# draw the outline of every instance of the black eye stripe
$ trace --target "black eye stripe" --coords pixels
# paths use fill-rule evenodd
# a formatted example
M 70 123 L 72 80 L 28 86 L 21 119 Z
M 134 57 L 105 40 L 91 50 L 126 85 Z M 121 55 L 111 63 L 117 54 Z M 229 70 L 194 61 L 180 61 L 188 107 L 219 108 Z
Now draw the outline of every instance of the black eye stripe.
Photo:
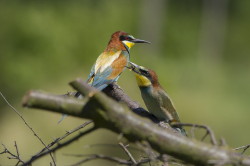
M 128 36 L 120 36 L 120 40 L 123 41 L 125 40 L 130 41 L 132 40 L 132 38 Z
M 143 73 L 141 74 L 148 75 L 149 75 L 149 72 L 145 70 L 139 70 Z

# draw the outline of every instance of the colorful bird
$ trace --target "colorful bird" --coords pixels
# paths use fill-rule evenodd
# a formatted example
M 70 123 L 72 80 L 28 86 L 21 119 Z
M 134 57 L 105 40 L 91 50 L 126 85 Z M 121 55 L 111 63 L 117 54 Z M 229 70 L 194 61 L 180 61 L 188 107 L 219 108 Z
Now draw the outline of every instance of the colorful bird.
M 119 77 L 127 65 L 130 59 L 130 50 L 134 45 L 136 43 L 150 43 L 150 42 L 143 40 L 134 38 L 133 36 L 128 34 L 128 33 L 120 31 L 116 31 L 118 32 L 113 33 L 109 42 L 106 48 L 102 54 L 98 57 L 95 63 L 92 68 L 88 78 L 87 81 L 90 85 L 100 90 L 104 89 L 106 87 L 110 84 L 118 80 Z M 81 94 L 77 93 L 76 97 L 80 95 Z
M 99 90 L 102 90 L 110 84 L 117 81 L 120 75 L 126 67 L 130 59 L 130 50 L 134 45 L 136 43 L 150 43 L 150 42 L 143 40 L 134 38 L 133 36 L 128 34 L 128 33 L 120 31 L 116 31 L 118 32 L 113 33 L 109 42 L 106 48 L 103 53 L 100 54 L 92 68 L 87 80 L 87 83 L 96 88 Z M 79 98 L 83 98 L 80 92 L 76 92 L 75 97 Z M 67 115 L 64 114 L 58 123 L 60 123 Z
M 161 121 L 164 121 L 170 124 L 175 122 L 180 123 L 180 120 L 175 108 L 170 98 L 166 92 L 161 86 L 158 80 L 158 76 L 157 75 L 154 71 L 150 69 L 146 69 L 145 67 L 139 66 L 131 62 L 130 61 L 131 67 L 131 69 L 135 72 L 136 80 L 141 92 L 141 95 L 148 110 L 151 113 L 157 118 Z M 186 135 L 184 130 L 183 129 L 178 127 L 184 135 Z

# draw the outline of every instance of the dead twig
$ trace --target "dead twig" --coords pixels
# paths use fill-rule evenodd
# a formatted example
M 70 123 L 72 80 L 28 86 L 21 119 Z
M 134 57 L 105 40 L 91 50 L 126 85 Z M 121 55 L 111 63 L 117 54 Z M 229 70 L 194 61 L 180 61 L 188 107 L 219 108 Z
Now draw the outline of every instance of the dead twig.
M 246 145 L 232 149 L 235 150 L 239 150 L 243 149 L 244 150 L 240 153 L 243 154 L 247 151 L 246 150 L 250 147 L 250 144 Z
M 70 165 L 73 166 L 78 166 L 89 161 L 97 159 L 102 159 L 107 160 L 118 163 L 119 164 L 127 165 L 131 165 L 134 163 L 131 161 L 125 160 L 117 157 L 113 157 L 100 154 L 90 154 L 84 155 L 70 154 L 66 154 L 64 155 L 78 157 L 83 157 L 87 156 L 87 157 L 74 164 Z
M 119 143 L 119 144 L 125 152 L 129 157 L 130 159 L 133 163 L 133 164 L 137 164 L 136 160 L 134 158 L 127 148 L 129 145 L 124 145 L 123 143 Z
M 16 155 L 8 150 L 6 146 L 3 144 L 2 145 L 4 148 L 3 152 L 0 152 L 0 154 L 9 154 L 10 156 L 6 158 L 11 159 L 16 159 L 17 161 L 18 162 L 14 165 L 17 166 L 20 164 L 18 163 L 24 163 L 24 162 L 20 157 L 20 156 L 16 142 L 16 140 L 14 144 L 16 151 Z
M 92 160 L 98 159 L 102 159 L 114 162 L 118 164 L 127 165 L 132 166 L 130 165 L 137 166 L 138 166 L 142 164 L 146 163 L 150 161 L 150 159 L 146 158 L 147 159 L 142 159 L 138 162 L 136 163 L 138 164 L 134 164 L 131 160 L 126 160 L 116 157 L 108 156 L 101 154 L 85 154 L 87 155 L 79 154 L 64 154 L 65 156 L 82 157 L 87 157 L 83 159 L 76 163 L 71 165 L 72 166 L 78 166 Z
M 50 153 L 57 151 L 57 150 L 67 146 L 68 145 L 72 143 L 82 137 L 92 132 L 98 128 L 94 127 L 93 127 L 83 132 L 79 132 L 79 134 L 78 134 L 72 138 L 62 143 L 58 144 L 57 145 L 56 147 L 52 148 L 48 151 L 47 151 L 40 153 L 37 154 L 33 156 L 21 166 L 27 166 L 29 165 L 34 161 Z
M 120 148 L 120 145 L 116 144 L 102 143 L 97 143 L 99 144 L 94 144 L 84 145 L 83 148 L 87 148 L 102 147 L 109 147 L 116 148 Z M 130 150 L 141 152 L 145 152 L 144 151 L 138 148 L 131 146 L 130 145 Z
M 203 136 L 201 140 L 203 141 L 209 134 L 211 141 L 211 143 L 214 145 L 218 145 L 217 141 L 215 137 L 214 133 L 208 126 L 204 125 L 197 124 L 185 123 L 175 123 L 170 125 L 174 126 L 172 127 L 184 127 L 182 126 L 197 128 L 201 128 L 206 130 L 206 132 L 204 136 Z
M 220 146 L 227 146 L 227 143 L 225 139 L 224 138 L 220 138 L 219 142 L 220 140 L 219 145 Z
M 66 134 L 62 136 L 57 138 L 49 144 L 38 153 L 39 154 L 43 152 L 54 145 L 55 144 L 64 139 L 68 136 L 77 131 L 83 128 L 93 122 L 94 121 L 88 121 L 75 128 L 71 130 L 66 132 Z
M 12 109 L 22 120 L 25 124 L 31 131 L 33 134 L 45 147 L 46 149 L 46 145 L 43 141 L 33 129 L 26 121 L 17 109 L 16 109 L 12 106 L 1 92 L 0 93 L 0 94 L 9 107 L 12 108 Z M 56 166 L 56 163 L 52 154 L 50 152 L 50 156 L 54 165 L 55 166 Z

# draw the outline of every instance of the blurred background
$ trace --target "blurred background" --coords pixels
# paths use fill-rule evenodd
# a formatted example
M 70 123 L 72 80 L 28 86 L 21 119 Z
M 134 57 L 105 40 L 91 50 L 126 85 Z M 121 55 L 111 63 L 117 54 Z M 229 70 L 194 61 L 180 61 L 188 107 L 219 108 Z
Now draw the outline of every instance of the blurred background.
M 0 5 L 0 90 L 14 107 L 18 109 L 23 116 L 43 140 L 47 143 L 62 135 L 67 131 L 83 123 L 82 119 L 67 117 L 59 126 L 57 122 L 62 115 L 44 111 L 26 109 L 21 107 L 22 96 L 31 89 L 39 89 L 56 94 L 63 94 L 72 90 L 67 83 L 78 77 L 86 79 L 94 62 L 98 56 L 105 48 L 113 32 L 120 30 L 127 32 L 138 38 L 151 41 L 152 45 L 138 44 L 131 50 L 131 61 L 154 70 L 158 73 L 160 81 L 171 97 L 183 122 L 202 124 L 210 126 L 218 138 L 223 137 L 231 147 L 236 147 L 250 143 L 250 127 L 249 122 L 250 110 L 250 55 L 250 9 L 250 1 L 246 0 L 237 1 L 229 0 L 192 0 L 188 1 L 174 0 L 160 0 L 156 1 L 144 0 L 135 1 L 97 0 L 56 1 L 1 0 Z M 27 160 L 43 147 L 21 120 L 1 98 L 0 103 L 0 142 L 14 152 L 14 142 L 16 140 L 22 160 Z M 118 136 L 106 130 L 99 130 L 56 153 L 58 165 L 69 165 L 81 159 L 65 156 L 66 153 L 82 154 L 97 153 L 127 158 L 120 147 L 98 146 L 86 149 L 86 145 L 97 144 L 115 144 L 119 143 Z M 123 73 L 118 82 L 128 95 L 139 102 L 144 106 L 133 74 L 127 70 Z M 0 165 L 13 165 L 16 161 L 8 160 L 5 155 L 0 155 Z M 34 165 L 49 165 L 50 157 L 45 157 L 34 163 Z M 86 165 L 111 164 L 102 160 L 87 162 Z M 0 151 L 4 150 L 0 146 Z

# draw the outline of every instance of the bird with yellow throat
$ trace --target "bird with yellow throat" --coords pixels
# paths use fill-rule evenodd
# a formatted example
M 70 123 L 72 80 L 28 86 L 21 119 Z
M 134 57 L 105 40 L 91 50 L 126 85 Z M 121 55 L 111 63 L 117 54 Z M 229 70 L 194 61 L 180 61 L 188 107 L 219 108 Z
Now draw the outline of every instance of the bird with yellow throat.
M 87 83 L 93 87 L 94 87 L 99 90 L 102 90 L 110 84 L 117 81 L 119 77 L 124 70 L 128 64 L 130 60 L 130 50 L 135 44 L 136 43 L 150 43 L 149 41 L 138 39 L 127 33 L 122 31 L 117 31 L 111 35 L 111 38 L 107 46 L 104 51 L 100 54 L 93 66 L 87 80 Z M 76 92 L 75 97 L 79 98 L 83 98 L 79 92 Z M 63 115 L 61 119 L 60 119 L 58 123 L 59 123 L 68 115 Z
M 157 75 L 153 70 L 145 68 L 145 67 L 137 65 L 134 63 L 130 62 L 131 68 L 135 73 L 137 83 L 141 92 L 141 95 L 146 106 L 149 112 L 153 114 L 158 120 L 166 122 L 170 124 L 170 125 L 176 123 L 180 123 L 180 119 L 176 110 L 169 96 L 165 90 L 163 89 L 158 80 L 158 76 Z M 180 127 L 176 127 L 183 135 L 187 135 L 186 134 L 185 130 Z

